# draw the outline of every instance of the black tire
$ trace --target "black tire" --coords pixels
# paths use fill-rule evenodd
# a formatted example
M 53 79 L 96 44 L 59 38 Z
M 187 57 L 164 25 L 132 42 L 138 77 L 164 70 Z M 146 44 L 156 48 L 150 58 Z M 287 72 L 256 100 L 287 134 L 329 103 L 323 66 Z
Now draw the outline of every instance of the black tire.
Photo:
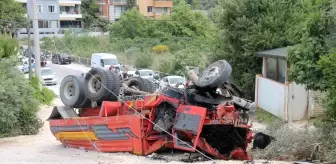
M 221 60 L 217 61 L 208 66 L 202 73 L 198 80 L 197 79 L 196 85 L 203 88 L 216 88 L 218 87 L 226 81 L 229 77 L 231 75 L 232 69 L 231 65 L 225 60 Z
M 62 81 L 60 87 L 60 96 L 61 100 L 65 106 L 76 108 L 82 108 L 89 107 L 91 106 L 91 102 L 86 98 L 84 90 L 84 77 L 71 75 L 67 75 Z
M 132 88 L 134 86 L 139 90 L 145 92 L 151 92 L 152 89 L 151 88 L 150 84 L 146 81 L 145 80 L 145 79 L 138 77 L 132 77 L 132 78 L 128 80 L 126 84 L 127 84 L 128 87 Z
M 147 82 L 146 86 L 147 84 L 150 88 L 149 93 L 154 93 L 156 91 L 156 87 L 155 83 L 147 79 L 143 79 L 146 84 Z
M 114 101 L 118 100 L 118 98 L 120 87 L 120 81 L 118 77 L 114 72 L 106 70 L 104 70 L 100 68 L 93 68 L 86 74 L 85 79 L 85 88 L 84 88 L 86 95 L 90 100 L 95 101 Z

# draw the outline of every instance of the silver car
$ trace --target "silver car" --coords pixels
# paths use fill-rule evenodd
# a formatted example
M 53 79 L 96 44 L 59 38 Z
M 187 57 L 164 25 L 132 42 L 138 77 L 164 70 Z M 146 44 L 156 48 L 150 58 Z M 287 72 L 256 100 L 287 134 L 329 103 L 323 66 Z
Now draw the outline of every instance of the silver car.
M 135 76 L 147 79 L 153 82 L 155 81 L 155 77 L 156 75 L 153 70 L 147 69 L 140 69 L 135 71 Z
M 56 73 L 53 72 L 50 67 L 45 67 L 47 68 L 41 68 L 41 78 L 40 80 L 43 85 L 57 85 Z

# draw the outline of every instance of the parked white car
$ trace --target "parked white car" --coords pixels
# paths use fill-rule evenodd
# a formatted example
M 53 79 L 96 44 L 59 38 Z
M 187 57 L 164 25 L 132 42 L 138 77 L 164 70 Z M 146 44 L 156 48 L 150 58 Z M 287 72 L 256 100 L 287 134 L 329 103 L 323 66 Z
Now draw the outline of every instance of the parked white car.
M 186 78 L 185 78 L 181 76 L 167 76 L 165 77 L 160 81 L 159 86 L 160 84 L 160 89 L 162 89 L 168 86 L 173 87 L 180 88 L 180 89 L 184 88 L 184 84 L 186 83 Z M 180 84 L 177 86 L 175 85 Z
M 138 69 L 140 70 L 136 70 L 134 74 L 135 77 L 139 77 L 147 79 L 153 82 L 155 81 L 155 77 L 156 75 L 153 70 L 147 69 Z
M 43 85 L 57 85 L 56 73 L 54 73 L 50 67 L 44 67 L 46 68 L 41 68 L 41 76 L 40 80 Z

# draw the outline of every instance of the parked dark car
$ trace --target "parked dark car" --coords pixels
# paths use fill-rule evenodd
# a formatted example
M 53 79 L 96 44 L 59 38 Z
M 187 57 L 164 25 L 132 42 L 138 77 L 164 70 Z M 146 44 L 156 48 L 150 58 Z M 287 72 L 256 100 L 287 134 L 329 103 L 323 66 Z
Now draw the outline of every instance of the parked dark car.
M 52 57 L 52 63 L 57 64 L 64 64 L 66 63 L 71 64 L 72 60 L 71 56 L 67 54 L 53 54 Z

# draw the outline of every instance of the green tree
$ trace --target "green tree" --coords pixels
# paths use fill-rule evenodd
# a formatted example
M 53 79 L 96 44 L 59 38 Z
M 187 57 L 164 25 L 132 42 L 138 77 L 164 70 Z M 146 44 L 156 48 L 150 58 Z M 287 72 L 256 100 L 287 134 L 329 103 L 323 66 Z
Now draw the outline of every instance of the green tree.
M 294 1 L 282 0 L 272 1 L 274 0 L 242 0 L 238 1 L 232 0 L 220 0 L 216 15 L 219 18 L 214 18 L 218 24 L 218 28 L 222 30 L 222 34 L 219 38 L 218 50 L 212 60 L 225 59 L 232 65 L 233 69 L 232 76 L 234 80 L 248 98 L 254 99 L 254 90 L 255 76 L 257 73 L 261 73 L 262 58 L 256 57 L 254 53 L 259 51 L 291 45 L 293 39 L 286 36 L 286 30 L 290 28 L 296 22 L 292 22 L 292 17 L 288 14 L 295 10 L 295 5 Z
M 28 22 L 27 18 L 25 17 L 26 11 L 21 4 L 17 2 L 14 0 L 3 0 L 1 1 L 0 2 L 0 33 L 5 34 L 3 33 L 11 34 L 16 32 L 19 28 L 23 28 L 27 26 Z
M 102 18 L 98 15 L 99 11 L 99 5 L 97 0 L 84 0 L 86 1 L 82 1 L 81 8 L 82 6 L 83 19 L 84 23 L 84 27 L 87 28 L 99 27 L 103 32 L 107 31 L 107 28 L 109 24 L 109 21 L 106 19 Z
M 126 0 L 126 10 L 128 10 L 136 7 L 137 5 L 136 4 L 136 0 Z
M 16 67 L 17 62 L 15 57 L 13 57 L 17 54 L 18 46 L 18 41 L 6 35 L 0 35 L 0 73 L 1 71 L 0 81 L 0 137 L 23 134 L 27 135 L 30 134 L 36 134 L 41 126 L 41 122 L 39 120 L 36 115 L 38 108 L 39 102 L 30 95 L 35 92 L 37 91 L 27 83 L 28 82 L 23 75 Z
M 8 35 L 0 35 L 0 59 L 5 58 L 9 58 L 16 54 L 17 54 L 18 50 L 18 41 L 14 39 L 13 39 Z
M 146 27 L 148 27 L 148 25 L 146 21 L 146 18 L 142 15 L 140 13 L 136 8 L 131 8 L 133 9 L 127 10 L 122 16 L 121 14 L 120 20 L 116 22 L 111 26 L 111 30 L 110 31 L 112 36 L 120 36 L 124 38 L 132 38 L 132 39 L 136 37 L 147 37 L 146 31 Z
M 307 1 L 302 1 L 294 12 L 295 18 L 298 23 L 293 25 L 289 34 L 292 36 L 296 36 L 298 41 L 296 45 L 292 49 L 289 54 L 290 68 L 289 73 L 289 77 L 296 82 L 301 84 L 305 84 L 308 89 L 319 90 L 325 90 L 329 85 L 323 80 L 323 71 L 318 65 L 320 58 L 326 55 L 330 52 L 327 42 L 327 38 L 330 34 L 330 30 L 334 25 L 333 20 L 329 12 L 331 9 L 330 0 L 322 0 L 318 1 L 311 0 Z

